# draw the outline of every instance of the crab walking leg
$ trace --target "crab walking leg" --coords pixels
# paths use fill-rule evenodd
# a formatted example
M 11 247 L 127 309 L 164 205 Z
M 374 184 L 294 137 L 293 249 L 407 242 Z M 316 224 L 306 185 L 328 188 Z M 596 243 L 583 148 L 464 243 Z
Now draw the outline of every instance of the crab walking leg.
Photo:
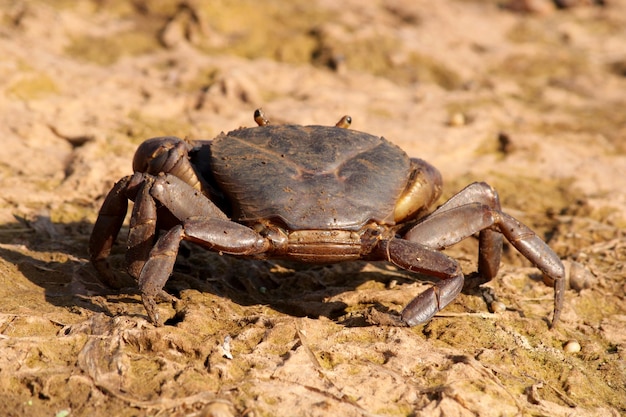
M 163 288 L 173 269 L 181 240 L 188 240 L 207 248 L 224 253 L 243 255 L 251 255 L 267 251 L 269 246 L 267 240 L 248 227 L 231 221 L 211 202 L 202 194 L 186 183 L 173 176 L 163 175 L 157 178 L 150 189 L 150 194 L 182 222 L 170 229 L 158 239 L 140 273 L 138 280 L 143 302 L 151 321 L 156 324 L 160 324 L 156 301 L 157 297 L 171 298 L 164 293 Z
M 478 269 L 476 273 L 466 276 L 465 285 L 465 289 L 474 288 L 493 279 L 498 274 L 501 259 L 503 235 L 499 232 L 488 228 L 479 231 Z M 481 203 L 496 211 L 501 211 L 501 207 L 498 194 L 496 190 L 485 182 L 476 182 L 469 185 L 453 196 L 435 211 L 433 214 L 439 214 L 454 208 L 473 203 Z
M 386 253 L 386 259 L 400 268 L 433 276 L 442 279 L 413 299 L 401 312 L 402 320 L 411 327 L 427 321 L 451 302 L 459 294 L 463 287 L 464 278 L 460 267 L 457 262 L 443 254 L 416 243 L 400 239 L 394 239 L 380 243 Z
M 266 239 L 248 227 L 232 221 L 203 194 L 185 182 L 172 175 L 167 174 L 157 177 L 149 193 L 163 205 L 181 222 L 183 229 L 177 243 L 182 239 L 191 241 L 211 250 L 230 254 L 243 255 L 250 255 L 264 252 L 268 250 L 269 244 Z
M 480 203 L 471 203 L 441 211 L 436 211 L 415 226 L 405 235 L 406 239 L 436 250 L 444 249 L 478 232 L 494 227 L 523 255 L 539 269 L 554 280 L 554 313 L 550 327 L 554 327 L 560 316 L 563 303 L 564 291 L 564 268 L 559 258 L 544 241 L 539 238 L 532 230 L 514 218 L 502 212 Z
M 148 259 L 145 263 L 138 278 L 138 283 L 142 298 L 143 303 L 151 322 L 156 325 L 161 325 L 156 300 L 157 297 L 166 298 L 172 298 L 163 291 L 164 286 L 172 272 L 178 251 L 182 232 L 182 226 L 177 225 L 161 236 L 151 251 Z
M 265 252 L 269 245 L 266 240 L 251 229 L 228 220 L 209 218 L 191 218 L 184 221 L 182 225 L 177 225 L 161 236 L 150 253 L 149 257 L 140 273 L 138 281 L 144 305 L 151 321 L 155 324 L 160 324 L 156 301 L 157 297 L 168 299 L 172 298 L 164 292 L 163 288 L 173 269 L 181 240 L 188 240 L 210 249 L 224 253 L 239 255 L 250 255 Z
M 553 279 L 554 297 L 554 307 L 553 318 L 549 328 L 553 328 L 559 320 L 564 301 L 565 289 L 565 272 L 564 267 L 560 259 L 545 242 L 536 235 L 533 231 L 513 217 L 500 211 L 500 229 L 509 242 L 523 255 L 547 276 Z
M 120 288 L 122 285 L 119 279 L 113 272 L 107 260 L 124 220 L 128 206 L 128 198 L 125 192 L 132 176 L 127 176 L 118 181 L 107 195 L 100 210 L 89 241 L 89 247 L 90 259 L 92 264 L 106 284 L 113 288 Z
M 155 180 L 153 185 L 150 190 L 150 195 L 163 204 L 175 217 L 181 221 L 190 217 L 209 217 L 227 219 L 228 217 L 206 196 L 186 182 L 171 174 L 160 174 Z

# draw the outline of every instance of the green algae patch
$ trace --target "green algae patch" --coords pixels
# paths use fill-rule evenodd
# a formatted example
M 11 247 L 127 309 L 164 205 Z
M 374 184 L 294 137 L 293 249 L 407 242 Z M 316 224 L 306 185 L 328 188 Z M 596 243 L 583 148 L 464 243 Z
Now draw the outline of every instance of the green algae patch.
M 573 179 L 563 178 L 538 178 L 533 176 L 521 174 L 517 175 L 495 171 L 491 171 L 481 179 L 486 181 L 490 185 L 499 193 L 502 207 L 505 212 L 509 208 L 526 213 L 531 220 L 529 226 L 537 223 L 552 222 L 551 218 L 546 218 L 545 214 L 557 214 L 577 201 L 579 195 L 573 185 Z M 449 181 L 445 186 L 449 193 L 456 192 L 477 179 L 469 173 Z
M 508 78 L 512 77 L 521 82 L 527 82 L 541 80 L 548 82 L 551 78 L 564 77 L 573 77 L 582 73 L 589 72 L 589 63 L 584 55 L 570 51 L 560 51 L 553 53 L 544 52 L 532 55 L 521 53 L 509 55 L 494 70 L 500 76 Z
M 40 337 L 53 336 L 57 334 L 61 327 L 58 323 L 55 323 L 45 318 L 36 316 L 22 316 L 16 315 L 10 320 L 4 323 L 2 327 L 0 327 L 3 335 L 14 338 L 33 337 L 37 336 Z
M 266 351 L 270 354 L 281 356 L 287 354 L 288 351 L 292 349 L 292 346 L 296 337 L 296 329 L 291 323 L 278 323 L 270 329 L 265 331 L 263 341 L 267 344 Z
M 533 54 L 524 52 L 514 53 L 507 56 L 500 62 L 487 69 L 486 73 L 491 77 L 513 80 L 521 87 L 514 97 L 528 104 L 532 107 L 538 107 L 545 106 L 546 87 L 566 86 L 578 77 L 591 71 L 591 65 L 583 52 L 557 48 L 554 50 L 538 52 Z
M 619 308 L 617 303 L 613 303 L 605 302 L 599 303 L 595 295 L 583 290 L 575 299 L 570 301 L 570 304 L 579 316 L 583 317 L 590 322 L 600 322 L 604 317 L 608 317 L 619 313 Z
M 568 134 L 577 136 L 574 140 L 586 140 L 591 147 L 603 149 L 608 155 L 617 154 L 626 154 L 626 112 L 622 109 L 626 108 L 626 101 L 619 100 L 602 102 L 603 103 L 591 104 L 587 103 L 583 106 L 561 105 L 558 110 L 568 115 L 565 119 L 557 121 L 543 120 L 534 127 L 534 131 L 547 135 L 562 136 Z
M 203 23 L 219 34 L 217 38 L 202 37 L 197 45 L 200 49 L 210 53 L 231 54 L 251 59 L 268 58 L 290 63 L 308 63 L 316 45 L 309 30 L 331 18 L 331 14 L 309 2 L 288 2 L 272 1 L 260 3 L 252 0 L 245 0 L 236 2 L 206 2 L 197 8 L 197 14 L 203 16 Z
M 138 145 L 148 138 L 163 136 L 176 136 L 185 138 L 192 129 L 190 125 L 182 121 L 178 118 L 163 118 L 147 115 L 138 110 L 128 113 L 128 122 L 124 124 L 120 127 L 119 132 L 130 138 L 133 143 Z
M 373 34 L 367 37 L 360 37 L 350 42 L 343 42 L 337 39 L 325 40 L 319 48 L 332 50 L 333 55 L 339 57 L 348 69 L 367 73 L 386 78 L 401 85 L 409 85 L 417 83 L 434 83 L 447 90 L 453 90 L 458 88 L 462 85 L 463 81 L 459 74 L 451 68 L 434 58 L 416 51 L 409 51 L 402 59 L 393 59 L 393 55 L 396 53 L 400 40 L 392 37 L 378 34 Z M 329 66 L 329 63 L 314 57 L 313 63 Z
M 402 40 L 384 33 L 377 32 L 358 34 L 359 28 L 335 15 L 333 11 L 309 2 L 291 2 L 269 1 L 261 4 L 251 0 L 234 2 L 206 2 L 184 7 L 174 7 L 168 2 L 145 3 L 141 7 L 144 14 L 141 18 L 131 17 L 137 27 L 144 29 L 124 32 L 104 38 L 76 38 L 67 49 L 67 54 L 103 65 L 110 65 L 124 55 L 136 55 L 169 44 L 162 36 L 173 23 L 192 46 L 209 55 L 234 55 L 249 59 L 270 59 L 291 64 L 311 64 L 337 70 L 344 66 L 351 70 L 388 78 L 399 84 L 408 85 L 417 82 L 435 83 L 450 90 L 459 88 L 464 82 L 456 71 L 426 54 L 415 51 L 408 51 L 398 58 L 398 45 Z M 338 36 L 326 30 L 328 26 L 340 28 Z
M 28 72 L 21 78 L 10 85 L 6 91 L 7 96 L 17 98 L 21 100 L 36 100 L 60 93 L 59 88 L 52 78 L 43 73 Z
M 161 48 L 157 38 L 154 33 L 143 31 L 128 31 L 115 34 L 108 37 L 83 36 L 73 38 L 69 44 L 65 49 L 65 53 L 69 56 L 77 59 L 86 61 L 103 66 L 108 66 L 113 64 L 119 60 L 122 56 L 131 56 L 145 54 Z
M 222 70 L 216 67 L 209 66 L 201 68 L 195 76 L 191 79 L 185 82 L 181 86 L 181 90 L 189 92 L 195 92 L 199 91 L 206 90 L 217 82 L 223 74 Z
M 563 45 L 565 41 L 561 34 L 545 21 L 538 19 L 524 19 L 519 21 L 511 27 L 507 34 L 507 38 L 513 42 L 520 44 L 539 43 L 544 45 L 555 46 Z
M 494 320 L 490 319 L 469 316 L 449 319 L 443 318 L 436 318 L 425 324 L 422 331 L 423 335 L 433 343 L 449 345 L 449 346 L 464 345 L 464 351 L 472 351 L 492 347 L 495 345 L 501 345 L 502 341 L 498 340 L 495 336 Z M 471 340 L 466 340 L 468 333 L 472 335 Z

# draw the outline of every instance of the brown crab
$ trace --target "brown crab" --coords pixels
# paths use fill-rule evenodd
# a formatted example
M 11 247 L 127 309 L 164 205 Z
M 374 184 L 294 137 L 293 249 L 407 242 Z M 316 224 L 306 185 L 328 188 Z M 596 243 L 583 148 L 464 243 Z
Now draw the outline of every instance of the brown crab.
M 123 178 L 115 184 L 103 203 L 90 240 L 91 261 L 105 281 L 115 287 L 118 283 L 106 260 L 127 212 L 128 199 L 134 201 L 127 250 L 128 273 L 136 278 L 150 321 L 160 324 L 156 298 L 172 299 L 163 288 L 173 269 L 181 239 L 221 253 L 252 258 L 283 258 L 312 263 L 322 263 L 357 260 L 388 261 L 401 268 L 439 278 L 435 284 L 412 300 L 400 313 L 399 321 L 410 326 L 425 322 L 452 301 L 464 287 L 479 285 L 496 277 L 500 262 L 503 236 L 554 282 L 554 309 L 551 327 L 558 321 L 564 297 L 564 268 L 558 256 L 529 228 L 502 211 L 496 191 L 484 182 L 472 183 L 429 214 L 428 209 L 440 196 L 442 185 L 440 173 L 424 160 L 408 157 L 404 151 L 383 138 L 347 129 L 351 119 L 346 116 L 335 126 L 272 125 L 258 109 L 254 117 L 259 127 L 238 129 L 208 141 L 188 142 L 175 137 L 152 138 L 140 145 L 133 159 L 134 174 Z M 465 278 L 457 262 L 439 251 L 475 234 L 479 237 L 478 267 L 476 272 Z

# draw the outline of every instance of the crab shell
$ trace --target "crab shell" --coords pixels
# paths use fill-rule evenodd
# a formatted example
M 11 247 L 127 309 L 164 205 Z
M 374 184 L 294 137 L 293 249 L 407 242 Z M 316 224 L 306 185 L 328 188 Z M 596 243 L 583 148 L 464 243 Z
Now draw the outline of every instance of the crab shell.
M 370 221 L 391 226 L 414 215 L 420 209 L 430 205 L 440 194 L 441 180 L 439 172 L 431 166 L 423 168 L 431 174 L 426 183 L 412 184 L 424 193 L 426 186 L 430 187 L 426 201 L 415 204 L 415 198 L 424 199 L 424 195 L 415 195 L 416 189 L 407 188 L 411 171 L 411 161 L 405 152 L 385 139 L 365 133 L 336 127 L 322 126 L 269 125 L 260 127 L 239 129 L 217 137 L 211 144 L 211 169 L 216 182 L 221 190 L 227 194 L 232 210 L 231 219 L 248 224 L 267 219 L 282 223 L 288 230 L 359 230 Z

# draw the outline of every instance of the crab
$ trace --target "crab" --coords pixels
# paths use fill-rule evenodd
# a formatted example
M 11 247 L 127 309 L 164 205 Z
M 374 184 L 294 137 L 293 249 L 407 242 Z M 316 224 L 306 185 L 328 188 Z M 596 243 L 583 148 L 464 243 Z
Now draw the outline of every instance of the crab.
M 129 199 L 134 202 L 130 223 L 126 257 L 128 273 L 136 279 L 149 320 L 160 325 L 157 300 L 175 300 L 162 289 L 173 270 L 181 241 L 185 240 L 222 254 L 258 259 L 286 259 L 315 264 L 358 260 L 387 261 L 399 268 L 438 278 L 429 288 L 418 295 L 399 313 L 392 314 L 398 324 L 412 326 L 426 322 L 455 299 L 464 288 L 473 288 L 494 278 L 498 272 L 504 238 L 553 282 L 554 304 L 550 328 L 559 320 L 564 298 L 564 268 L 558 256 L 529 227 L 502 211 L 497 191 L 484 182 L 472 183 L 435 209 L 430 209 L 442 192 L 442 178 L 438 170 L 424 160 L 410 157 L 401 149 L 384 138 L 348 129 L 352 119 L 346 115 L 334 126 L 273 125 L 259 109 L 254 118 L 258 126 L 222 133 L 211 141 L 190 142 L 174 137 L 152 138 L 140 145 L 133 159 L 134 174 L 124 177 L 115 184 L 104 200 L 89 242 L 91 261 L 105 283 L 115 287 L 120 284 L 107 259 L 126 215 Z M 440 251 L 474 235 L 478 235 L 478 255 L 477 270 L 465 277 L 458 263 Z

